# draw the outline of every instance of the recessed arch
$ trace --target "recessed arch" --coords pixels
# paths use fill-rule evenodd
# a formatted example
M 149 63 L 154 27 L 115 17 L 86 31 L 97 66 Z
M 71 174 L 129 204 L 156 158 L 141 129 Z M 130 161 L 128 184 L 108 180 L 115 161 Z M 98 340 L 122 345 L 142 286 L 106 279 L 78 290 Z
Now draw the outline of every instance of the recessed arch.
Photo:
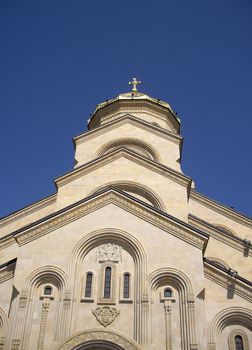
M 215 263 L 221 267 L 226 268 L 224 269 L 229 269 L 230 267 L 224 260 L 214 257 L 205 257 L 209 260 Z
M 99 329 L 86 330 L 88 331 L 79 332 L 73 335 L 62 343 L 58 349 L 59 350 L 83 350 L 83 349 L 87 350 L 92 348 L 92 346 L 99 344 L 103 345 L 104 350 L 109 347 L 116 350 L 141 350 L 140 346 L 133 340 L 120 333 L 116 331 L 103 330 Z
M 186 292 L 187 295 L 193 295 L 193 290 L 191 282 L 187 275 L 181 271 L 180 270 L 169 267 L 166 267 L 155 270 L 148 276 L 148 285 L 150 289 L 151 290 L 155 290 L 161 285 L 168 282 L 173 282 L 173 283 L 178 289 L 179 290 Z
M 119 138 L 121 139 L 114 140 L 107 143 L 98 149 L 96 156 L 99 157 L 108 153 L 114 151 L 119 148 L 127 148 L 139 154 L 155 161 L 160 162 L 160 158 L 159 154 L 155 148 L 150 144 L 144 141 L 134 138 Z
M 137 300 L 141 300 L 142 296 L 146 291 L 146 260 L 146 253 L 141 243 L 131 234 L 125 231 L 113 228 L 106 228 L 104 229 L 96 230 L 87 234 L 77 243 L 72 252 L 69 262 L 69 268 L 70 284 L 74 293 L 73 297 L 74 299 L 78 298 L 78 292 L 80 289 L 82 263 L 86 255 L 93 249 L 100 245 L 112 242 L 119 245 L 130 254 L 134 262 L 134 273 L 135 279 L 134 298 L 136 302 L 134 302 L 134 311 L 135 315 L 134 324 L 134 340 L 141 342 L 141 329 L 140 318 L 142 307 L 141 303 L 138 303 Z M 75 309 L 76 305 L 74 305 L 71 311 L 73 319 L 76 311 Z
M 229 325 L 240 325 L 252 331 L 252 310 L 242 307 L 231 307 L 223 310 L 218 313 L 213 319 L 209 327 L 208 334 L 208 340 L 209 344 L 211 344 L 215 345 L 217 339 L 223 330 L 223 329 Z
M 186 274 L 180 270 L 169 267 L 163 267 L 152 272 L 148 277 L 148 290 L 151 295 L 151 303 L 154 304 L 154 296 L 159 287 L 163 287 L 167 285 L 172 288 L 176 289 L 178 293 L 180 306 L 179 311 L 180 319 L 183 320 L 181 328 L 181 349 L 183 350 L 190 349 L 193 344 L 197 344 L 196 343 L 195 316 L 194 305 L 195 300 L 193 292 L 192 284 L 190 280 Z M 190 318 L 188 315 L 188 310 L 190 307 Z M 161 298 L 164 298 L 163 294 Z
M 221 224 L 216 223 L 212 225 L 216 227 L 215 228 L 223 232 L 233 236 L 237 236 L 237 235 L 233 230 L 226 226 Z
M 145 201 L 144 199 L 156 208 L 164 212 L 166 212 L 166 208 L 164 203 L 160 196 L 158 194 L 148 187 L 142 184 L 132 181 L 113 181 L 115 182 L 110 182 L 95 188 L 89 195 L 91 195 L 105 188 L 109 187 L 113 187 L 120 190 L 133 195 L 136 194 L 140 200 L 143 196 L 142 200 Z
M 37 287 L 45 281 L 52 281 L 59 289 L 60 290 L 67 288 L 67 285 L 68 281 L 66 273 L 61 269 L 55 266 L 51 265 L 47 265 L 38 268 L 35 270 L 27 277 L 26 282 L 26 287 L 28 288 L 32 288 L 32 289 Z

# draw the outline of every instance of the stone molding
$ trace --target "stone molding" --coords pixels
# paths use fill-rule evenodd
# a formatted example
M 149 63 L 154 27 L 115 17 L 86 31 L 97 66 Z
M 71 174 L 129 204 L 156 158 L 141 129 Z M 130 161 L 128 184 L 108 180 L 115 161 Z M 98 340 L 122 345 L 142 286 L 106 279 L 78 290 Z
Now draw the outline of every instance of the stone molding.
M 205 222 L 201 219 L 194 216 L 190 214 L 189 217 L 189 223 L 195 227 L 196 227 L 207 232 L 210 236 L 219 241 L 226 244 L 231 247 L 239 251 L 244 253 L 245 249 L 246 249 L 244 241 L 243 241 L 235 236 L 231 236 L 226 235 L 220 230 L 219 230 L 209 223 Z M 248 256 L 252 256 L 252 251 L 251 246 L 249 250 L 248 248 Z
M 42 223 L 21 232 L 15 233 L 15 238 L 20 246 L 40 237 L 70 222 L 86 215 L 93 211 L 106 205 L 112 203 L 123 209 L 126 209 L 133 214 L 175 236 L 187 242 L 200 249 L 204 248 L 209 238 L 201 236 L 192 229 L 182 225 L 183 223 L 174 222 L 170 219 L 160 213 L 155 212 L 155 210 L 148 207 L 123 195 L 115 190 L 109 189 L 111 190 L 98 194 L 90 200 L 81 204 L 77 205 L 63 213 L 59 214 L 54 217 L 49 219 Z
M 234 294 L 238 295 L 244 299 L 250 301 L 248 302 L 252 302 L 252 287 L 249 286 L 243 283 L 239 280 L 233 277 L 219 269 L 211 265 L 207 264 L 207 262 L 204 262 L 204 274 L 206 278 L 216 283 L 226 289 L 230 287 L 230 282 L 233 286 L 232 290 L 233 290 Z
M 106 116 L 110 116 L 114 114 L 123 113 L 130 113 L 130 111 L 134 113 L 140 111 L 146 113 L 150 113 L 150 110 L 156 116 L 164 119 L 174 132 L 179 132 L 180 123 L 176 116 L 170 107 L 164 106 L 153 101 L 139 99 L 137 100 L 132 99 L 128 100 L 115 100 L 108 104 L 99 107 L 92 116 L 88 124 L 88 128 L 98 127 Z
M 13 278 L 14 277 L 14 273 L 15 267 L 16 262 L 14 262 L 12 263 L 8 265 L 7 265 L 0 270 L 0 284 L 8 280 Z
M 128 123 L 146 130 L 159 137 L 172 141 L 176 143 L 181 143 L 183 138 L 180 135 L 172 133 L 171 131 L 167 130 L 149 123 L 146 121 L 132 115 L 126 112 L 123 116 L 106 124 L 99 126 L 99 128 L 95 129 L 88 130 L 88 131 L 73 138 L 75 145 L 81 144 L 82 143 L 95 137 L 98 137 L 106 131 L 110 131 L 112 129 L 119 128 L 117 127 Z
M 94 159 L 87 163 L 78 167 L 71 171 L 55 179 L 55 183 L 57 187 L 60 187 L 76 179 L 77 179 L 85 174 L 93 171 L 113 161 L 123 157 L 130 161 L 134 162 L 150 170 L 155 172 L 160 173 L 164 176 L 174 181 L 187 188 L 190 188 L 191 186 L 192 179 L 179 172 L 164 165 L 156 162 L 152 160 L 148 159 L 133 151 L 126 148 L 120 148 L 116 150 L 108 153 L 99 158 Z
M 41 209 L 55 201 L 56 201 L 56 194 L 53 194 L 32 204 L 29 205 L 7 216 L 0 219 L 0 228 L 6 224 L 7 224 L 24 216 L 34 212 L 35 211 Z
M 251 228 L 252 226 L 252 219 L 233 210 L 221 204 L 216 201 L 205 196 L 192 189 L 190 195 L 191 198 L 213 210 L 243 225 L 245 225 Z
M 86 342 L 95 344 L 96 342 L 103 343 L 101 342 L 113 344 L 120 347 L 119 348 L 126 350 L 141 350 L 140 346 L 134 341 L 117 332 L 97 329 L 93 329 L 88 331 L 80 332 L 74 335 L 69 339 L 62 344 L 57 350 L 71 350 L 78 349 L 79 346 L 84 345 Z
M 158 113 L 154 114 L 144 111 L 144 115 L 151 118 L 155 119 L 165 124 L 175 133 L 177 133 L 177 131 L 172 124 L 171 124 L 169 119 L 167 119 L 165 114 Z M 126 112 L 122 110 L 123 111 L 119 111 L 116 113 L 111 114 L 106 117 L 104 117 L 100 120 L 100 124 L 101 126 L 120 117 Z M 134 115 L 138 115 L 138 114 L 142 115 L 143 113 L 143 111 L 139 111 L 139 109 L 137 108 L 130 108 L 129 106 L 128 110 L 130 110 L 129 114 L 133 113 Z M 139 119 L 141 119 L 146 120 L 146 119 L 140 116 Z M 160 126 L 161 128 L 163 127 L 161 126 Z
M 10 235 L 0 238 L 0 250 L 2 250 L 14 244 L 16 244 L 16 242 L 11 233 Z

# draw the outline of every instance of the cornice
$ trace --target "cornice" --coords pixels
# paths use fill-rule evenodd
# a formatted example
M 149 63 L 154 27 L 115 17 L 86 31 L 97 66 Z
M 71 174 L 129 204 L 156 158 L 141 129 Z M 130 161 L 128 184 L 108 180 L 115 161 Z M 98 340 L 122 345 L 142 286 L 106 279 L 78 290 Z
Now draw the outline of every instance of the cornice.
M 252 219 L 222 204 L 199 193 L 194 190 L 191 190 L 190 197 L 202 204 L 215 211 L 227 217 L 251 228 L 252 228 Z
M 1 238 L 0 239 L 0 250 L 6 249 L 8 247 L 14 244 L 16 244 L 16 242 L 12 235 L 13 234 L 9 234 Z
M 243 240 L 240 238 L 227 233 L 220 230 L 216 227 L 197 217 L 189 213 L 188 220 L 191 225 L 207 232 L 210 236 L 219 241 L 226 244 L 231 247 L 243 253 L 246 251 L 248 256 L 252 256 L 252 248 L 251 244 L 249 245 Z
M 20 218 L 37 210 L 41 209 L 50 204 L 54 202 L 56 199 L 57 194 L 54 194 L 35 202 L 8 215 L 0 219 L 0 228 L 11 222 Z
M 188 194 L 191 186 L 192 179 L 168 167 L 149 159 L 148 159 L 133 151 L 122 147 L 106 154 L 91 161 L 81 166 L 76 168 L 72 171 L 65 174 L 55 179 L 55 183 L 57 187 L 63 186 L 64 185 L 88 172 L 93 171 L 99 167 L 103 166 L 107 164 L 116 159 L 123 157 L 127 159 L 135 162 L 155 172 L 157 172 L 169 178 L 187 188 Z
M 231 288 L 233 293 L 251 302 L 252 302 L 252 283 L 243 278 L 238 275 L 234 276 L 231 275 L 229 271 L 219 267 L 215 266 L 209 261 L 206 259 L 204 259 L 204 274 L 206 278 L 212 281 L 226 289 Z
M 14 259 L 6 263 L 1 265 L 0 268 L 0 284 L 8 280 L 13 278 L 14 277 L 14 273 L 16 261 L 16 259 Z
M 134 100 L 133 98 L 129 100 L 116 100 L 100 108 L 94 113 L 89 121 L 88 126 L 89 130 L 93 126 L 91 125 L 95 124 L 95 119 L 101 120 L 102 116 L 104 115 L 120 109 L 126 106 L 128 110 L 129 109 L 137 108 L 140 109 L 149 109 L 153 110 L 160 115 L 163 115 L 168 120 L 168 114 L 172 116 L 173 120 L 170 121 L 172 128 L 175 132 L 178 132 L 180 127 L 180 123 L 175 115 L 171 109 L 166 107 L 162 105 L 149 100 L 141 99 Z
M 69 223 L 87 215 L 90 213 L 111 203 L 123 209 L 161 229 L 169 233 L 202 250 L 205 250 L 208 239 L 208 235 L 201 231 L 196 229 L 189 225 L 167 214 L 162 212 L 139 200 L 118 190 L 110 188 L 93 195 L 52 215 L 12 233 L 20 247 L 21 246 L 31 241 L 47 234 Z
M 156 126 L 141 119 L 131 115 L 127 113 L 121 117 L 117 118 L 117 119 L 87 131 L 84 133 L 74 137 L 73 139 L 74 145 L 77 145 L 88 140 L 101 135 L 103 133 L 122 125 L 126 125 L 124 124 L 129 123 L 145 129 L 149 131 L 153 134 L 153 133 L 162 138 L 167 139 L 178 144 L 183 140 L 182 136 L 171 132 L 160 127 Z

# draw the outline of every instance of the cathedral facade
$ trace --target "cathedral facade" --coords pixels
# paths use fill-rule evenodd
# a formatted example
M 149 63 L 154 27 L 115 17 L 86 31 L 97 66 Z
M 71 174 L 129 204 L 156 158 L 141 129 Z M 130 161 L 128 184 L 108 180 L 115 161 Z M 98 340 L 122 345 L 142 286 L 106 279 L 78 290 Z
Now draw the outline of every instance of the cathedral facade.
M 137 81 L 133 80 L 133 90 L 98 105 L 88 124 L 88 131 L 74 138 L 75 154 L 75 166 L 73 170 L 55 179 L 56 193 L 0 220 L 0 350 L 7 350 L 171 350 L 252 350 L 252 276 L 251 261 L 252 220 L 229 208 L 206 197 L 195 190 L 193 180 L 182 172 L 180 163 L 183 139 L 180 133 L 180 121 L 168 103 L 137 92 Z

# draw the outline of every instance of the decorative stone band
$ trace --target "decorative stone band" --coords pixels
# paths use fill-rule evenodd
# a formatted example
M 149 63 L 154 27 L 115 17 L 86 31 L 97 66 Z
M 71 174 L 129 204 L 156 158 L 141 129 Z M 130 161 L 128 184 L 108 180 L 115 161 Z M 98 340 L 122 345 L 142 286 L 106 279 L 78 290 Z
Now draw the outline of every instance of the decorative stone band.
M 42 312 L 40 325 L 39 334 L 38 345 L 37 350 L 43 350 L 44 348 L 44 343 L 46 330 L 47 320 L 49 310 L 50 302 L 50 298 L 45 298 L 45 299 L 42 304 Z
M 97 342 L 106 344 L 111 343 L 116 345 L 126 350 L 141 350 L 138 344 L 133 340 L 128 338 L 121 334 L 117 332 L 113 332 L 105 330 L 101 331 L 96 329 L 95 330 L 91 330 L 83 332 L 78 333 L 74 335 L 69 339 L 62 344 L 57 350 L 72 350 L 72 349 L 85 344 L 87 342 L 96 344 Z
M 120 193 L 115 190 L 109 189 L 96 195 L 89 200 L 88 199 L 83 201 L 77 205 L 49 218 L 43 222 L 25 230 L 16 233 L 15 236 L 19 245 L 23 245 L 54 230 L 67 224 L 67 223 L 89 214 L 95 210 L 108 204 L 112 203 L 140 217 L 154 225 L 170 233 L 175 236 L 180 238 L 198 248 L 203 249 L 207 242 L 208 238 L 182 223 L 178 222 L 174 219 L 164 213 L 159 212 L 138 201 L 135 201 Z

